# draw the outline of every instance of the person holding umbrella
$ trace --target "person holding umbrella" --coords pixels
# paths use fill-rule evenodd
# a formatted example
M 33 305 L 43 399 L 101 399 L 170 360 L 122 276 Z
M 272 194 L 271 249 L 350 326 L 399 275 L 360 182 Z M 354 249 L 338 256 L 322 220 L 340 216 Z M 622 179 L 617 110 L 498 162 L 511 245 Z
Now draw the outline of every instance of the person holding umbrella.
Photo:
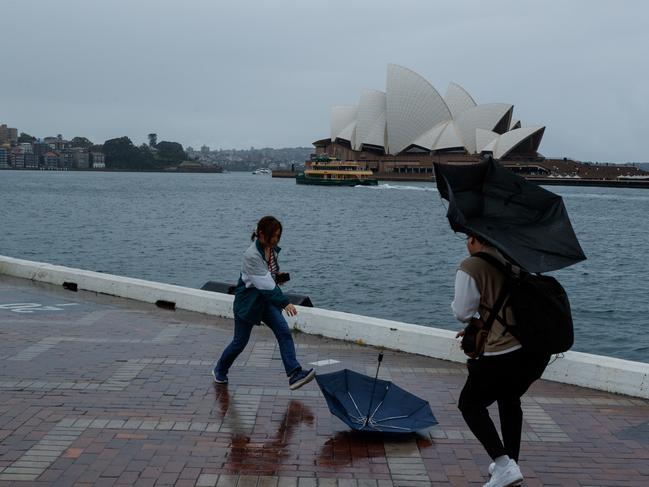
M 295 307 L 283 293 L 277 283 L 288 281 L 288 274 L 279 272 L 277 258 L 280 250 L 278 246 L 282 233 L 282 224 L 272 216 L 266 216 L 260 219 L 251 237 L 252 242 L 244 254 L 240 277 L 236 287 L 233 307 L 234 315 L 234 336 L 232 342 L 226 347 L 212 372 L 216 384 L 228 384 L 227 374 L 234 361 L 244 349 L 248 342 L 253 326 L 265 323 L 273 332 L 278 342 L 280 352 L 285 371 L 289 379 L 289 388 L 294 390 L 310 382 L 315 376 L 314 369 L 304 370 L 297 360 L 293 339 L 287 323 L 282 314 L 283 309 L 289 317 L 298 314 Z
M 488 467 L 491 478 L 486 487 L 501 487 L 518 484 L 524 478 L 518 465 L 523 417 L 520 399 L 534 381 L 540 378 L 550 359 L 549 355 L 534 355 L 523 349 L 520 343 L 502 323 L 512 326 L 516 324 L 510 308 L 506 307 L 501 311 L 489 330 L 481 357 L 467 360 L 468 377 L 460 396 L 458 407 L 471 431 L 482 444 L 494 462 Z M 485 260 L 474 255 L 479 252 L 486 253 L 505 263 L 505 258 L 483 238 L 469 234 L 466 243 L 470 256 L 461 263 L 456 274 L 454 299 L 452 303 L 452 310 L 458 320 L 467 323 L 475 319 L 487 320 L 505 283 L 505 278 L 502 272 Z M 501 440 L 486 408 L 497 401 L 503 438 Z M 462 337 L 465 331 L 460 331 L 457 336 Z
M 508 300 L 511 289 L 501 293 L 507 278 L 502 269 L 511 264 L 528 273 L 540 273 L 561 269 L 586 259 L 572 226 L 561 197 L 517 175 L 505 168 L 489 154 L 485 154 L 481 162 L 476 164 L 434 164 L 437 187 L 442 198 L 448 201 L 447 217 L 453 231 L 467 235 L 467 249 L 470 255 L 460 265 L 456 274 L 453 312 L 458 320 L 479 325 L 484 322 L 485 345 L 482 353 L 473 353 L 467 363 L 469 374 L 458 404 L 466 423 L 494 461 L 489 467 L 491 478 L 486 487 L 501 487 L 519 484 L 523 478 L 518 464 L 522 424 L 521 397 L 535 380 L 540 378 L 549 361 L 551 349 L 537 346 L 548 337 L 536 336 L 538 342 L 523 346 L 514 335 L 525 336 L 516 330 L 528 329 L 529 323 L 517 323 Z M 496 401 L 498 405 L 503 440 L 501 440 L 487 410 Z M 572 322 L 569 318 L 569 339 L 566 343 L 572 344 Z M 464 332 L 457 334 L 463 337 L 463 348 L 467 351 Z M 538 312 L 549 314 L 550 308 Z M 470 326 L 464 330 L 476 329 Z

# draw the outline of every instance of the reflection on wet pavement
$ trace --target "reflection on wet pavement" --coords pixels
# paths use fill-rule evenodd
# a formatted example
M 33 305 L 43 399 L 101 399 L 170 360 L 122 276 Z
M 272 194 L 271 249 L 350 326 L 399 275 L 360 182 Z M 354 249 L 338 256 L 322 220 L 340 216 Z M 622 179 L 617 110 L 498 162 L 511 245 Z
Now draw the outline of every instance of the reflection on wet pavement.
M 172 312 L 147 304 L 82 291 L 73 294 L 61 288 L 0 276 L 0 301 L 5 304 L 30 303 L 59 305 L 62 310 L 42 310 L 31 313 L 15 312 L 6 307 L 0 314 L 0 391 L 3 401 L 0 411 L 0 485 L 37 485 L 136 485 L 298 487 L 375 487 L 481 485 L 487 480 L 488 456 L 466 427 L 456 405 L 465 378 L 464 365 L 394 351 L 386 352 L 385 374 L 398 385 L 428 401 L 440 425 L 433 430 L 403 436 L 351 431 L 331 413 L 316 383 L 290 392 L 281 369 L 281 358 L 272 331 L 260 327 L 231 374 L 229 386 L 213 386 L 210 357 L 231 340 L 232 321 L 177 309 Z M 523 467 L 527 485 L 647 485 L 649 444 L 646 440 L 649 401 L 539 380 L 526 397 L 523 451 Z M 316 364 L 319 373 L 348 368 L 364 373 L 375 368 L 377 349 L 300 333 L 294 337 L 303 362 Z M 80 305 L 67 306 L 72 298 Z
M 362 459 L 384 459 L 386 455 L 385 443 L 397 445 L 412 445 L 414 441 L 420 450 L 430 448 L 433 444 L 429 437 L 422 434 L 392 434 L 386 433 L 353 431 L 339 431 L 332 437 L 324 442 L 317 455 L 317 464 L 326 467 L 344 466 L 357 463 Z
M 244 434 L 245 424 L 239 419 L 249 411 L 237 411 L 238 404 L 232 400 L 228 388 L 223 386 L 215 386 L 215 390 L 218 407 L 218 413 L 224 421 L 227 416 L 231 420 L 232 434 L 224 468 L 233 473 L 252 471 L 262 475 L 276 475 L 280 470 L 283 462 L 288 455 L 300 453 L 295 451 L 291 452 L 292 438 L 297 428 L 302 425 L 312 429 L 314 422 L 314 416 L 311 409 L 298 400 L 292 399 L 288 401 L 283 415 L 279 421 L 272 421 L 277 424 L 276 430 L 270 435 L 259 435 L 255 432 L 251 435 Z

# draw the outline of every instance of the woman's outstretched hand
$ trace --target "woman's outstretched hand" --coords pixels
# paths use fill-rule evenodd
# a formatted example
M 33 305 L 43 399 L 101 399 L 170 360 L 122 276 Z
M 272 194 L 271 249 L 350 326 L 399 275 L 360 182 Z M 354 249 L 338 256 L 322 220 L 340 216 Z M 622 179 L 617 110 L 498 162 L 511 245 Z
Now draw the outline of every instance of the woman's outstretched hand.
M 298 312 L 294 305 L 289 303 L 284 309 L 285 312 L 286 310 L 287 315 L 292 317 L 293 316 L 297 315 Z

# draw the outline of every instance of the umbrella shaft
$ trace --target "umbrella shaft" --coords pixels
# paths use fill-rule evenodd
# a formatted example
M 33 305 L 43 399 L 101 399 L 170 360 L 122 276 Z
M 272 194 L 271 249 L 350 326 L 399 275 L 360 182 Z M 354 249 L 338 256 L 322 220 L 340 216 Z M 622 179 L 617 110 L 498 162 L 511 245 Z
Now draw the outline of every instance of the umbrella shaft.
M 375 390 L 379 372 L 380 366 L 381 366 L 382 354 L 380 356 L 374 381 L 373 386 L 372 392 L 370 396 L 370 401 L 365 421 L 364 426 L 366 425 L 369 419 L 372 405 L 373 397 Z

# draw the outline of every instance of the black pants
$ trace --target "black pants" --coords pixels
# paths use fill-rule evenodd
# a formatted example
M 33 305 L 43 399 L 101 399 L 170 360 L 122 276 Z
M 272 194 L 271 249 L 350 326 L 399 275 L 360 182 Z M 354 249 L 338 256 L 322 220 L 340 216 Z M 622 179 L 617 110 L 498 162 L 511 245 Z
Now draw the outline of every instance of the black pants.
M 532 356 L 522 349 L 496 356 L 484 356 L 476 360 L 470 359 L 467 363 L 469 376 L 461 393 L 458 406 L 469 428 L 484 447 L 492 459 L 506 454 L 518 462 L 520 446 L 523 416 L 520 399 L 534 381 L 540 378 L 549 361 L 550 356 Z M 501 440 L 486 408 L 497 401 L 503 440 Z

